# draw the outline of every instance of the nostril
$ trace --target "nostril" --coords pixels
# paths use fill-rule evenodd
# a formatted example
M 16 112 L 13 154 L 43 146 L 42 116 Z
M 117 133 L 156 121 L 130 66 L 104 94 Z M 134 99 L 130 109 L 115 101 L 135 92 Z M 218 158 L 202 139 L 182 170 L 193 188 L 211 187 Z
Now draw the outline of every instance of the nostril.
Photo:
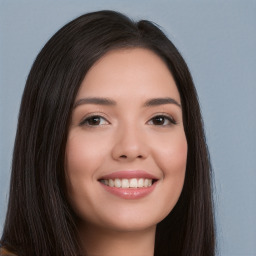
M 120 158 L 125 158 L 123 159 L 129 158 L 125 155 L 121 155 Z M 143 158 L 143 156 L 142 155 L 138 155 L 137 158 Z
M 121 155 L 120 154 L 119 159 L 121 158 L 122 159 L 126 159 L 130 158 L 134 159 L 137 158 L 142 159 L 143 157 L 143 155 L 136 155 L 138 156 L 134 155 L 134 156 L 127 154 L 129 155 Z

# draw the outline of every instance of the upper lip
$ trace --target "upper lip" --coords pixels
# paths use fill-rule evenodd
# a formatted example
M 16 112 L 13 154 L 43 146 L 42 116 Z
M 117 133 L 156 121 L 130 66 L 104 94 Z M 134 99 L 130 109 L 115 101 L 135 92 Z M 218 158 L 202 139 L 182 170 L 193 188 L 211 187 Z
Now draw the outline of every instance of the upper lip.
M 99 178 L 99 180 L 117 179 L 128 179 L 137 178 L 141 178 L 157 180 L 159 179 L 155 176 L 143 170 L 121 170 L 123 171 L 118 171 L 107 174 Z

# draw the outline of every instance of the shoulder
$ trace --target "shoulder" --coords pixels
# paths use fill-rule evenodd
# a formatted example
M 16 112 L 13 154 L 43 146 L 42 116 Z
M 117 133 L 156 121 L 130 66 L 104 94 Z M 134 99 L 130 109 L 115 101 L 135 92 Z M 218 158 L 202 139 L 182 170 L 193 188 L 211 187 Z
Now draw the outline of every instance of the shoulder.
M 17 255 L 12 253 L 6 249 L 2 247 L 0 249 L 0 256 L 19 256 Z

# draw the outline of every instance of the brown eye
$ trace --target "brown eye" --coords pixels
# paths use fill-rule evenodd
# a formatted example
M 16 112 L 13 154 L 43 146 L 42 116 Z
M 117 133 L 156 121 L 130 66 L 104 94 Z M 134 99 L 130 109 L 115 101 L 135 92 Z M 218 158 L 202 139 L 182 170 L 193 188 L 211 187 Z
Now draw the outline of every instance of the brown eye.
M 109 124 L 109 122 L 104 118 L 100 116 L 92 116 L 88 117 L 81 122 L 80 124 L 81 126 L 85 125 L 90 126 L 97 126 Z
M 163 115 L 159 115 L 154 117 L 149 121 L 149 124 L 159 126 L 166 126 L 174 124 L 176 124 L 175 120 L 171 117 Z

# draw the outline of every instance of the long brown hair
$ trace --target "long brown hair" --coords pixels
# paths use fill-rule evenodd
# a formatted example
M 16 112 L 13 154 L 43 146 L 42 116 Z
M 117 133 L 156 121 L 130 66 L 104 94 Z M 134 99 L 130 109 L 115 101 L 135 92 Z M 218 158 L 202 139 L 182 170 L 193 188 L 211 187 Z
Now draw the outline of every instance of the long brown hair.
M 211 169 L 197 95 L 189 70 L 184 60 L 174 45 L 154 23 L 144 20 L 134 22 L 122 14 L 112 11 L 101 11 L 83 15 L 64 26 L 48 41 L 35 60 L 27 80 L 21 104 L 13 157 L 9 204 L 3 234 L 1 240 L 1 245 L 21 256 L 50 255 L 61 255 L 70 256 L 81 255 L 77 234 L 75 216 L 67 200 L 64 170 L 65 148 L 73 103 L 80 85 L 86 74 L 93 64 L 107 52 L 113 49 L 132 47 L 141 47 L 149 49 L 159 55 L 168 66 L 174 78 L 181 97 L 184 127 L 188 145 L 187 169 L 183 191 L 176 206 L 164 220 L 157 225 L 155 248 L 155 256 L 173 255 L 178 256 L 213 256 L 215 252 L 215 237 L 213 207 L 211 187 Z

